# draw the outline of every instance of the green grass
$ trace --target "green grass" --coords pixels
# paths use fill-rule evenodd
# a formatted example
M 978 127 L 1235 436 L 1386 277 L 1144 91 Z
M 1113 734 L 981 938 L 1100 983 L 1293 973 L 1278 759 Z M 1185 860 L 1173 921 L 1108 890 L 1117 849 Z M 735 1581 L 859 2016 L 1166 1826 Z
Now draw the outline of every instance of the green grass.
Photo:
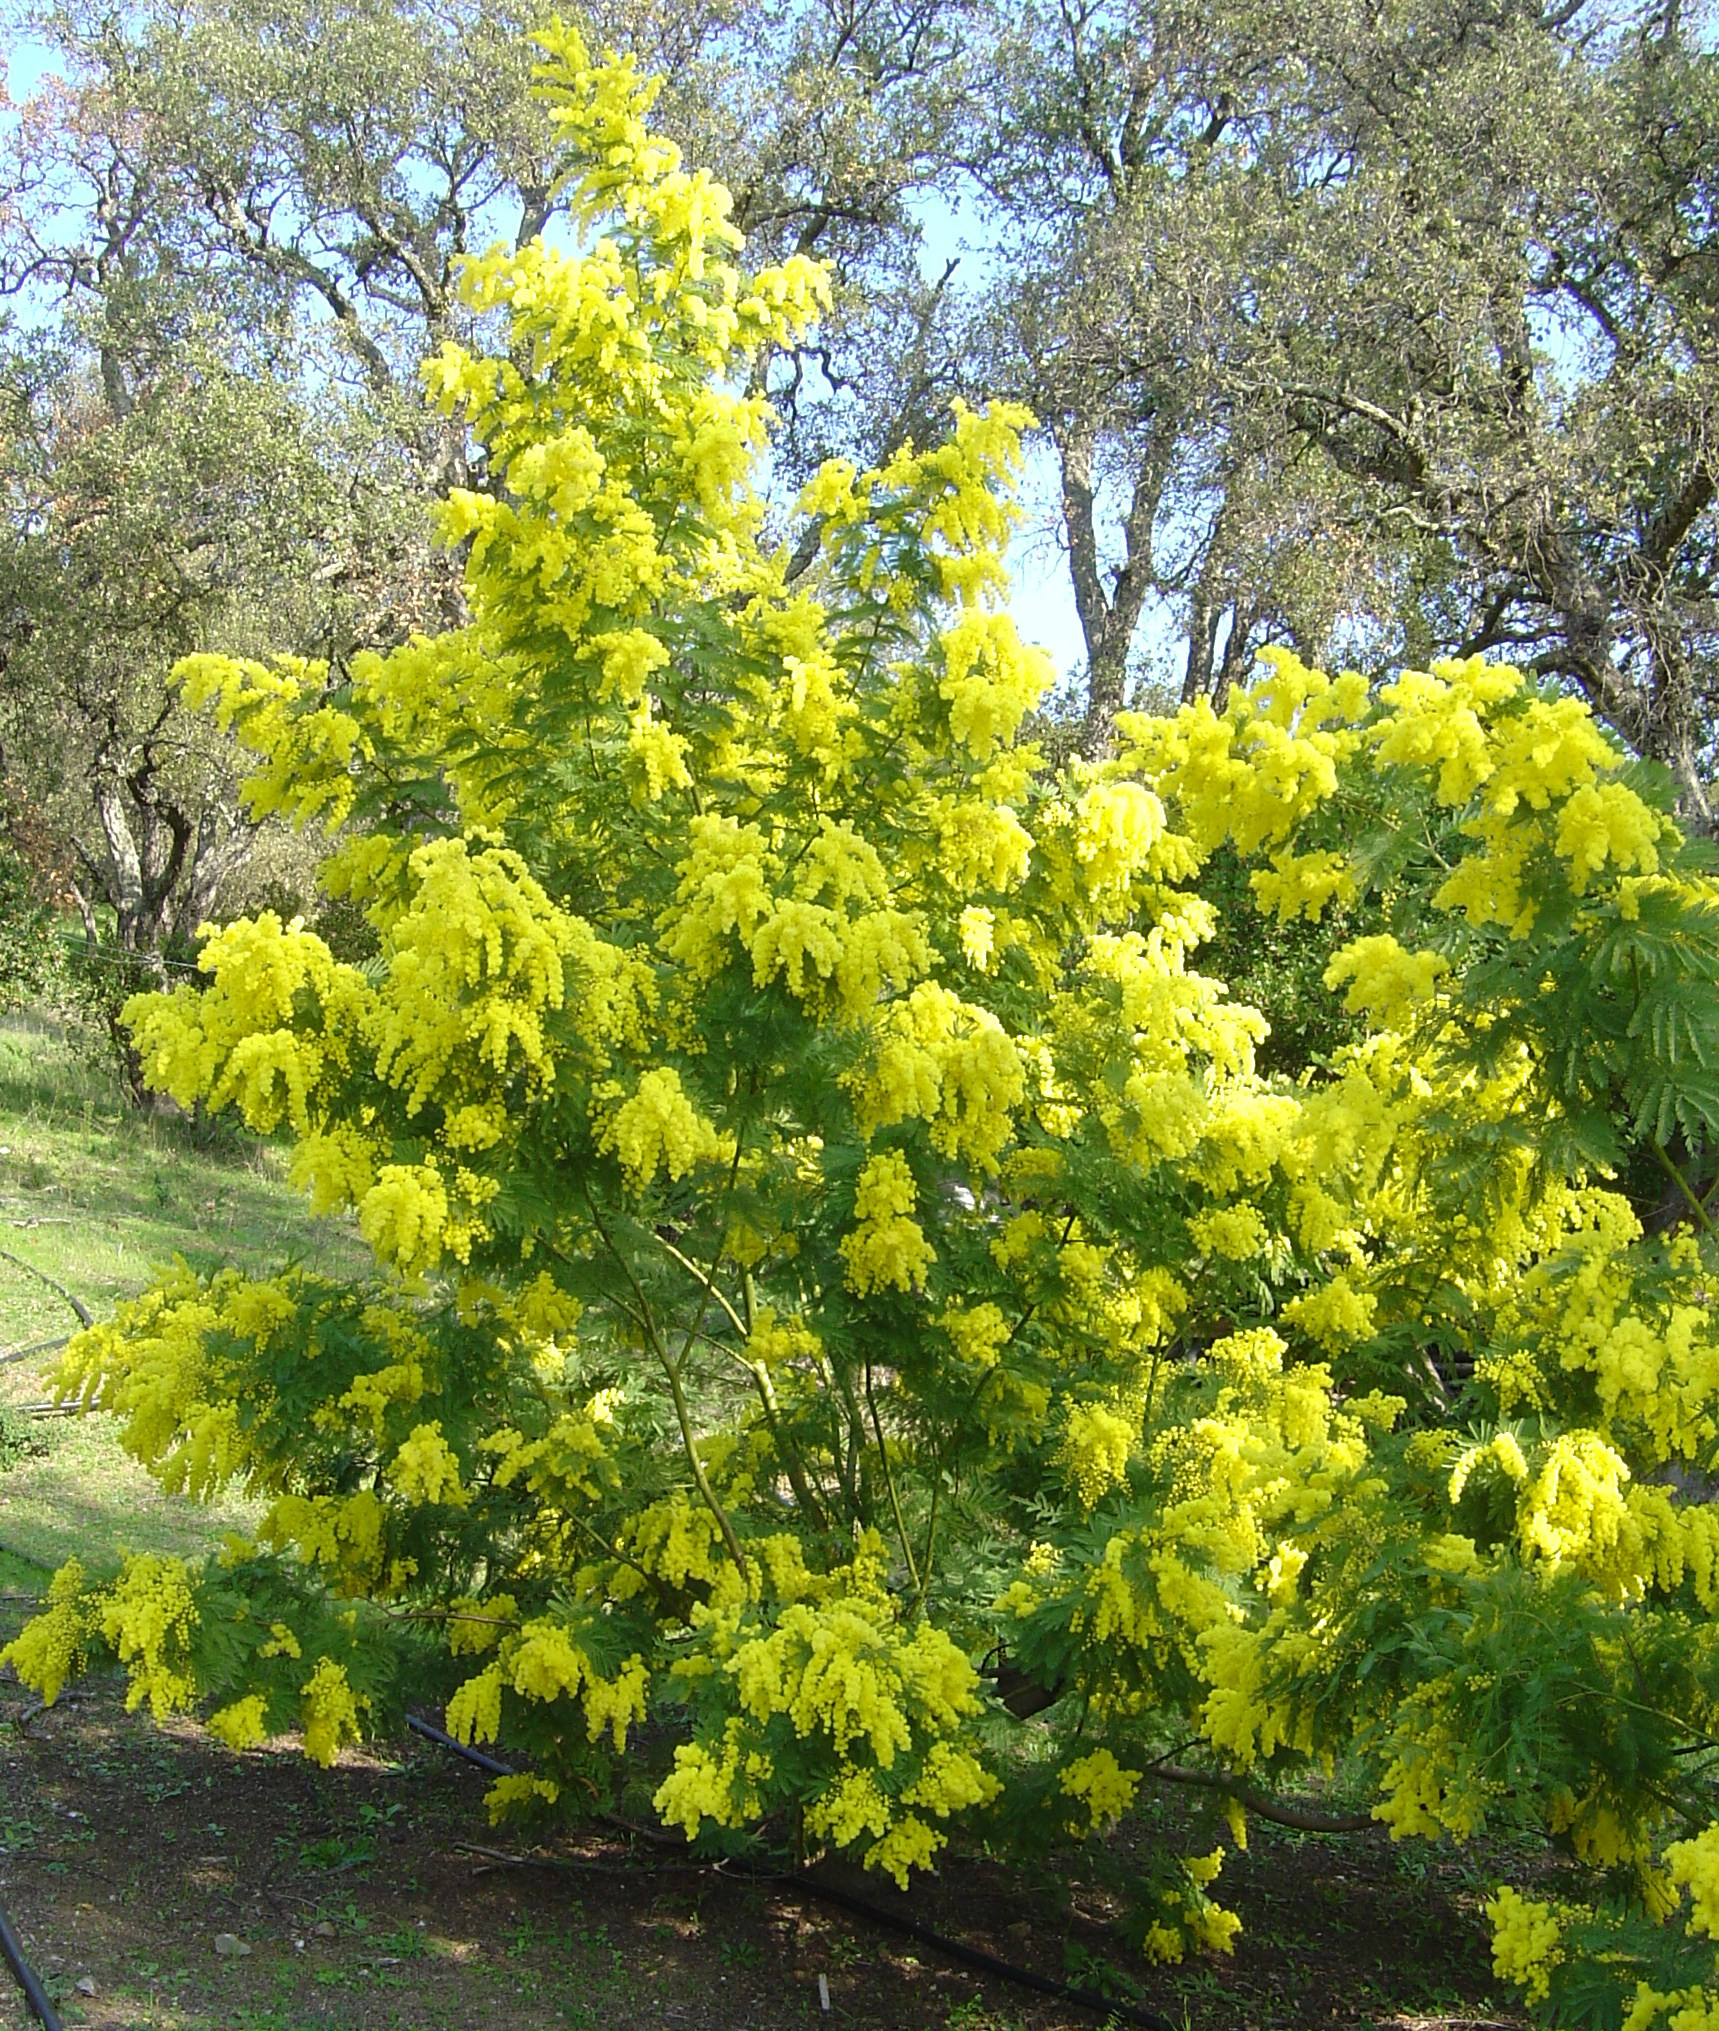
M 349 1225 L 315 1220 L 285 1183 L 280 1151 L 237 1134 L 130 1110 L 89 1038 L 50 1018 L 12 1013 L 0 1023 L 0 1352 L 58 1338 L 77 1328 L 76 1316 L 48 1278 L 75 1294 L 98 1321 L 149 1283 L 153 1268 L 179 1255 L 204 1272 L 225 1263 L 263 1272 L 290 1258 L 340 1271 L 355 1267 L 360 1251 Z M 199 1556 L 249 1519 L 242 1502 L 203 1507 L 163 1496 L 120 1448 L 113 1421 L 95 1416 L 33 1422 L 42 1451 L 0 1475 L 0 1552 L 38 1567 L 57 1565 L 74 1552 L 92 1562 L 123 1549 Z M 0 1365 L 0 1402 L 19 1404 L 51 1395 L 55 1354 Z
M 16 1554 L 0 1549 L 0 1595 L 11 1594 L 24 1595 L 41 1593 L 49 1575 L 45 1568 Z

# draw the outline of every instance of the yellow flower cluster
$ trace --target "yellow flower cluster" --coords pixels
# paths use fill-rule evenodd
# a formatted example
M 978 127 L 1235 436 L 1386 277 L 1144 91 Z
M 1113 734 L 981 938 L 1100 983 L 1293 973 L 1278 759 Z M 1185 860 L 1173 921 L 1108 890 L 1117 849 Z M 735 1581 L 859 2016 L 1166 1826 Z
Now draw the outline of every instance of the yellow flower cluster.
M 1608 861 L 1619 872 L 1655 873 L 1667 822 L 1624 784 L 1601 781 L 1621 760 L 1583 704 L 1573 697 L 1521 699 L 1521 673 L 1473 660 L 1437 664 L 1431 673 L 1409 673 L 1381 694 L 1392 711 L 1374 735 L 1379 761 L 1438 769 L 1435 794 L 1440 803 L 1456 808 L 1478 807 L 1461 827 L 1479 846 L 1459 863 L 1433 899 L 1440 910 L 1461 910 L 1476 927 L 1496 922 L 1518 938 L 1528 934 L 1540 909 L 1529 879 L 1530 860 L 1543 845 L 1565 863 L 1571 893 L 1581 896 Z
M 210 1714 L 207 1724 L 211 1732 L 236 1752 L 258 1746 L 268 1739 L 267 1702 L 261 1694 L 251 1694 L 228 1704 Z
M 212 1110 L 235 1105 L 250 1129 L 266 1134 L 288 1121 L 303 1134 L 320 1115 L 328 1092 L 348 1063 L 349 1044 L 341 1035 L 359 1029 L 370 1007 L 369 989 L 357 969 L 336 964 L 323 941 L 296 921 L 285 926 L 272 910 L 214 931 L 199 952 L 199 969 L 210 978 L 208 987 L 133 999 L 126 1011 L 148 1079 L 188 1109 L 202 1101 Z M 314 1002 L 320 1018 L 307 1027 L 298 1015 L 305 1002 Z
M 1074 809 L 1074 853 L 1083 870 L 1087 893 L 1094 905 L 1108 915 L 1123 915 L 1138 879 L 1154 866 L 1154 851 L 1164 834 L 1164 809 L 1159 797 L 1136 782 L 1123 780 L 1096 783 L 1082 793 Z
M 1542 2000 L 1547 1995 L 1551 1971 L 1562 1957 L 1562 1928 L 1551 1905 L 1524 1897 L 1512 1887 L 1504 1886 L 1484 1908 L 1493 1928 L 1493 1965 L 1496 1975 L 1523 1988 L 1530 2000 Z
M 1195 1247 L 1201 1254 L 1245 1262 L 1265 1253 L 1270 1245 L 1270 1231 L 1264 1218 L 1256 1207 L 1245 1203 L 1236 1206 L 1210 1209 L 1189 1219 L 1188 1230 Z
M 1650 2031 L 1650 2027 L 1663 2023 L 1667 2031 L 1719 2031 L 1719 1996 L 1706 1989 L 1694 1987 L 1668 1992 L 1655 1991 L 1647 1983 L 1640 1983 L 1632 2006 L 1622 2021 L 1621 2031 Z
M 987 1370 L 994 1367 L 1011 1336 L 1012 1328 L 1000 1309 L 994 1303 L 986 1302 L 977 1306 L 951 1308 L 937 1322 L 948 1336 L 960 1360 L 978 1370 Z
M 926 982 L 890 1006 L 874 1027 L 875 1057 L 865 1073 L 852 1079 L 862 1123 L 868 1130 L 916 1119 L 928 1123 L 932 1147 L 987 1174 L 996 1171 L 999 1154 L 1014 1132 L 1015 1114 L 1026 1095 L 1027 1081 L 1020 1051 L 993 1013 L 965 1002 L 945 988 Z
M 325 1767 L 333 1766 L 342 1747 L 357 1740 L 360 1734 L 360 1707 L 367 1704 L 354 1694 L 342 1665 L 324 1656 L 318 1659 L 309 1679 L 301 1686 L 301 1720 L 304 1754 Z
M 154 1718 L 162 1719 L 189 1706 L 199 1690 L 184 1654 L 199 1617 L 186 1566 L 178 1559 L 153 1555 L 128 1557 L 113 1585 L 102 1594 L 97 1612 L 102 1635 L 128 1671 L 127 1709 L 132 1709 L 147 1700 Z
M 265 760 L 244 785 L 245 800 L 255 818 L 279 814 L 302 828 L 318 821 L 332 831 L 349 817 L 356 790 L 358 768 L 374 759 L 374 747 L 358 720 L 328 703 L 310 703 L 326 688 L 327 666 L 295 657 L 278 657 L 272 664 L 201 653 L 182 660 L 174 672 L 187 706 L 210 706 L 221 729 L 234 731 L 244 747 Z
M 548 1076 L 543 1017 L 563 1004 L 567 985 L 565 960 L 580 948 L 579 927 L 553 904 L 516 853 L 451 837 L 416 848 L 407 865 L 413 888 L 410 906 L 391 927 L 392 961 L 374 1030 L 376 1073 L 401 1089 L 412 1112 L 432 1093 L 446 1093 L 451 1075 L 477 1083 L 483 1070 L 500 1076 L 521 1065 L 539 1077 Z
M 677 1748 L 674 1770 L 655 1794 L 658 1813 L 694 1838 L 703 1819 L 736 1826 L 757 1815 L 776 1762 L 768 1746 L 772 1722 L 784 1722 L 794 1738 L 814 1744 L 828 1774 L 805 1804 L 808 1830 L 842 1848 L 863 1843 L 864 1862 L 905 1882 L 909 1867 L 926 1866 L 947 1838 L 925 1818 L 942 1819 L 997 1796 L 998 1783 L 968 1751 L 949 1739 L 980 1707 L 973 1665 L 943 1632 L 925 1623 L 908 1634 L 870 1587 L 787 1604 L 771 1627 L 757 1628 L 739 1607 L 716 1610 L 706 1621 L 706 1652 L 732 1684 L 738 1707 L 715 1745 L 699 1742 Z
M 1356 882 L 1343 854 L 1323 848 L 1298 855 L 1288 848 L 1279 848 L 1271 857 L 1268 867 L 1254 870 L 1248 880 L 1260 907 L 1275 912 L 1280 922 L 1288 923 L 1303 915 L 1309 922 L 1317 922 L 1328 902 L 1348 902 L 1356 893 Z
M 1630 1517 L 1624 1492 L 1630 1470 L 1617 1453 L 1592 1433 L 1562 1433 L 1545 1450 L 1535 1473 L 1523 1489 L 1518 1523 L 1524 1552 L 1555 1564 L 1574 1557 L 1591 1568 L 1608 1566 Z
M 1138 1438 L 1139 1422 L 1104 1404 L 1075 1404 L 1068 1410 L 1059 1460 L 1083 1507 L 1089 1510 L 1112 1489 L 1127 1484 L 1127 1464 Z
M 1220 1873 L 1226 1852 L 1221 1845 L 1206 1856 L 1186 1859 L 1181 1863 L 1181 1882 L 1173 1889 L 1159 1893 L 1161 1915 L 1147 1929 L 1141 1944 L 1147 1960 L 1168 1964 L 1181 1961 L 1189 1945 L 1209 1951 L 1231 1952 L 1241 1919 L 1208 1897 L 1205 1889 Z
M 917 1189 L 905 1156 L 899 1150 L 886 1150 L 869 1157 L 861 1173 L 855 1196 L 855 1228 L 840 1244 L 851 1286 L 861 1297 L 884 1288 L 908 1291 L 921 1288 L 936 1256 L 912 1216 L 917 1204 Z
M 1562 1374 L 1591 1374 L 1605 1435 L 1622 1437 L 1654 1466 L 1675 1458 L 1692 1459 L 1719 1438 L 1719 1348 L 1707 1308 L 1686 1296 L 1668 1304 L 1649 1304 L 1638 1286 L 1633 1251 L 1642 1238 L 1641 1224 L 1627 1200 L 1615 1192 L 1590 1187 L 1568 1198 L 1554 1243 L 1518 1281 L 1501 1311 L 1501 1337 L 1510 1351 L 1485 1357 L 1481 1368 L 1508 1411 L 1521 1402 L 1536 1409 L 1553 1400 Z M 1692 1270 L 1698 1261 L 1687 1241 L 1671 1244 L 1670 1262 Z
M 1410 671 L 1385 688 L 1383 698 L 1392 713 L 1375 744 L 1381 763 L 1437 771 L 1435 794 L 1443 805 L 1463 807 L 1496 771 L 1485 724 L 1494 707 L 1515 696 L 1521 685 L 1520 674 L 1510 667 L 1490 667 L 1479 656 L 1468 660 L 1440 662 L 1430 672 Z
M 770 1633 L 737 1642 L 724 1667 L 733 1677 L 742 1709 L 761 1722 L 784 1713 L 800 1737 L 817 1733 L 827 1737 L 839 1756 L 847 1756 L 856 1742 L 864 1743 L 875 1766 L 887 1770 L 913 1742 L 910 1710 L 947 1729 L 977 1710 L 973 1667 L 942 1631 L 925 1624 L 906 1639 L 870 1601 L 852 1599 L 790 1605 Z
M 470 1498 L 461 1481 L 458 1461 L 438 1421 L 417 1425 L 395 1453 L 389 1475 L 396 1492 L 410 1502 L 463 1507 Z
M 1016 1612 L 1037 1613 L 1061 1599 L 1082 1645 L 1072 1670 L 1095 1711 L 1130 1713 L 1129 1694 L 1112 1687 L 1112 1653 L 1126 1654 L 1133 1669 L 1159 1669 L 1173 1659 L 1204 1686 L 1197 1725 L 1209 1743 L 1242 1768 L 1285 1747 L 1309 1748 L 1309 1711 L 1297 1698 L 1294 1673 L 1309 1670 L 1317 1683 L 1317 1652 L 1306 1635 L 1301 1589 L 1311 1546 L 1340 1542 L 1366 1515 L 1381 1485 L 1368 1477 L 1368 1430 L 1387 1427 L 1403 1407 L 1399 1399 L 1357 1398 L 1338 1411 L 1323 1367 L 1286 1366 L 1284 1343 L 1266 1328 L 1216 1342 L 1199 1365 L 1210 1378 L 1200 1415 L 1159 1435 L 1148 1450 L 1172 1480 L 1172 1495 L 1146 1527 L 1116 1530 L 1096 1564 L 1066 1564 L 1047 1587 L 1042 1579 L 1007 1601 Z M 1256 1589 L 1261 1613 L 1247 1616 L 1236 1595 L 1238 1579 Z M 1124 1439 L 1139 1441 L 1126 1427 L 1115 1434 L 1122 1459 Z
M 1053 678 L 1053 666 L 1045 651 L 1023 645 L 1010 616 L 970 609 L 940 638 L 945 670 L 938 689 L 948 704 L 951 737 L 981 764 L 989 760 L 998 747 L 1012 742 L 1025 716 L 1036 707 Z
M 1710 1826 L 1690 1840 L 1670 1844 L 1666 1849 L 1664 1857 L 1669 1878 L 1674 1885 L 1689 1892 L 1691 1903 L 1691 1926 L 1710 1937 L 1719 1938 L 1719 1826 Z
M 29 1620 L 18 1636 L 0 1650 L 0 1663 L 10 1664 L 21 1683 L 37 1693 L 46 1706 L 53 1706 L 66 1683 L 84 1668 L 94 1627 L 86 1601 L 85 1572 L 76 1557 L 67 1560 L 50 1580 L 45 1608 Z
M 611 1678 L 600 1673 L 573 1630 L 557 1619 L 537 1618 L 501 1636 L 494 1657 L 481 1673 L 463 1683 L 448 1701 L 446 1713 L 448 1728 L 462 1742 L 494 1740 L 501 1728 L 501 1699 L 505 1689 L 545 1705 L 567 1696 L 582 1703 L 588 1739 L 594 1741 L 607 1729 L 617 1751 L 625 1749 L 628 1726 L 645 1719 L 650 1676 L 642 1656 L 631 1655 Z
M 602 1125 L 600 1145 L 613 1151 L 636 1189 L 645 1187 L 661 1172 L 678 1181 L 701 1162 L 722 1158 L 725 1148 L 724 1140 L 687 1095 L 676 1069 L 660 1066 L 644 1073 L 632 1093 L 618 1103 Z
M 1335 991 L 1347 985 L 1344 1005 L 1353 1012 L 1368 1011 L 1387 1028 L 1402 1028 L 1417 1011 L 1431 1002 L 1440 976 L 1449 971 L 1449 962 L 1439 953 L 1406 951 L 1392 935 L 1382 934 L 1360 938 L 1342 949 L 1332 960 L 1324 973 L 1325 986 Z
M 48 1604 L 0 1654 L 0 1662 L 10 1663 L 20 1679 L 51 1706 L 69 1677 L 83 1668 L 97 1640 L 125 1666 L 129 1681 L 126 1704 L 129 1711 L 146 1702 L 158 1721 L 192 1706 L 199 1691 L 188 1650 L 201 1618 L 186 1565 L 176 1558 L 147 1554 L 128 1557 L 111 1584 L 90 1589 L 80 1562 L 73 1558 L 60 1568 L 49 1587 Z
M 1378 1300 L 1373 1294 L 1356 1290 L 1347 1274 L 1339 1271 L 1322 1289 L 1291 1300 L 1282 1309 L 1283 1320 L 1307 1333 L 1329 1351 L 1335 1352 L 1371 1336 L 1378 1314 Z
M 1117 1822 L 1132 1806 L 1143 1772 L 1121 1766 L 1108 1748 L 1100 1748 L 1066 1765 L 1059 1777 L 1060 1790 L 1086 1807 L 1088 1830 L 1097 1832 Z
M 1192 837 L 1207 850 L 1230 837 L 1244 854 L 1286 840 L 1304 817 L 1335 792 L 1338 767 L 1356 751 L 1360 738 L 1354 724 L 1368 708 L 1366 681 L 1350 674 L 1333 680 L 1283 649 L 1265 651 L 1270 676 L 1234 697 L 1221 718 L 1204 698 L 1169 721 L 1120 714 L 1117 725 L 1128 744 L 1126 759 L 1168 800 L 1174 800 Z
M 639 1511 L 626 1534 L 625 1547 L 638 1568 L 678 1589 L 692 1579 L 713 1587 L 729 1575 L 719 1526 L 708 1508 L 680 1491 Z M 614 1590 L 621 1598 L 629 1597 L 634 1583 L 624 1571 L 614 1582 Z

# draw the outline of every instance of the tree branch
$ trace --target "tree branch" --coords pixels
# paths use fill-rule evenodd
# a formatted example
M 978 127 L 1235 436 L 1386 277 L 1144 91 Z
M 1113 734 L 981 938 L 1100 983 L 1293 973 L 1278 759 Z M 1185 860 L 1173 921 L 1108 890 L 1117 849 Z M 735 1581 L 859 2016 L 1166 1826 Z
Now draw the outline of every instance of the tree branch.
M 1372 1830 L 1378 1823 L 1371 1814 L 1333 1814 L 1259 1792 L 1239 1777 L 1229 1773 L 1199 1770 L 1173 1763 L 1153 1763 L 1146 1774 L 1167 1783 L 1216 1790 L 1236 1799 L 1245 1809 L 1270 1822 L 1303 1831 L 1348 1835 Z

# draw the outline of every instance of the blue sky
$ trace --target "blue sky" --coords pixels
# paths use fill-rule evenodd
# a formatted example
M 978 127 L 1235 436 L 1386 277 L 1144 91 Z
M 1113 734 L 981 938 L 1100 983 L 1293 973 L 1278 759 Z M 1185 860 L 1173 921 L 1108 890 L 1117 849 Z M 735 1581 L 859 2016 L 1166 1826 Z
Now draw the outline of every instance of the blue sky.
M 1023 636 L 1050 651 L 1060 678 L 1085 665 L 1085 647 L 1066 558 L 1058 497 L 1058 474 L 1054 453 L 1043 442 L 1029 446 L 1020 497 L 1025 519 L 1008 556 L 1013 587 L 1012 609 Z M 982 223 L 970 211 L 939 193 L 929 193 L 914 207 L 923 238 L 919 265 L 929 281 L 936 281 L 951 258 L 960 260 L 962 281 L 981 282 L 998 249 L 986 243 Z
M 57 71 L 57 65 L 52 51 L 46 44 L 28 36 L 12 41 L 5 53 L 8 96 L 16 102 L 27 98 L 44 76 Z

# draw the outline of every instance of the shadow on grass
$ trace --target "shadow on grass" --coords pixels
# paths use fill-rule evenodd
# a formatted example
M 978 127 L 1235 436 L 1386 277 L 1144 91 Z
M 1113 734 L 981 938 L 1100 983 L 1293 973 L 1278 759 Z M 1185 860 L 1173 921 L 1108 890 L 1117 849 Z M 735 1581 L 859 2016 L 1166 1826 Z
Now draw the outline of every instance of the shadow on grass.
M 219 1547 L 224 1535 L 254 1527 L 259 1507 L 234 1498 L 206 1506 L 163 1494 L 121 1447 L 116 1420 L 93 1414 L 84 1418 L 42 1421 L 37 1427 L 46 1448 L 42 1456 L 22 1461 L 0 1476 L 0 1550 L 51 1570 L 75 1554 L 92 1570 L 114 1562 L 125 1552 L 170 1554 L 196 1561 Z
M 286 1183 L 283 1152 L 232 1127 L 140 1113 L 126 1105 L 96 1042 L 51 1014 L 0 1014 L 0 1351 L 61 1339 L 79 1324 L 58 1282 L 100 1321 L 179 1255 L 204 1274 L 228 1264 L 253 1273 L 269 1273 L 291 1260 L 349 1275 L 368 1259 L 349 1222 L 316 1220 Z M 109 1562 L 123 1549 L 199 1558 L 254 1520 L 255 1509 L 236 1501 L 207 1508 L 163 1495 L 120 1446 L 116 1421 L 100 1416 L 34 1426 L 45 1451 L 0 1473 L 0 1548 L 52 1569 L 75 1552 L 90 1564 Z M 18 1405 L 53 1395 L 56 1355 L 0 1366 L 0 1403 Z
M 150 1282 L 154 1269 L 180 1254 L 202 1273 L 226 1263 L 264 1273 L 291 1259 L 351 1272 L 365 1259 L 350 1222 L 316 1219 L 286 1182 L 284 1153 L 224 1122 L 211 1125 L 142 1114 L 125 1106 L 113 1079 L 71 1027 L 48 1016 L 14 1014 L 0 1018 L 0 1245 L 19 1261 L 0 1260 L 0 1347 L 22 1345 L 66 1327 L 70 1309 L 43 1278 L 60 1280 L 99 1318 Z

